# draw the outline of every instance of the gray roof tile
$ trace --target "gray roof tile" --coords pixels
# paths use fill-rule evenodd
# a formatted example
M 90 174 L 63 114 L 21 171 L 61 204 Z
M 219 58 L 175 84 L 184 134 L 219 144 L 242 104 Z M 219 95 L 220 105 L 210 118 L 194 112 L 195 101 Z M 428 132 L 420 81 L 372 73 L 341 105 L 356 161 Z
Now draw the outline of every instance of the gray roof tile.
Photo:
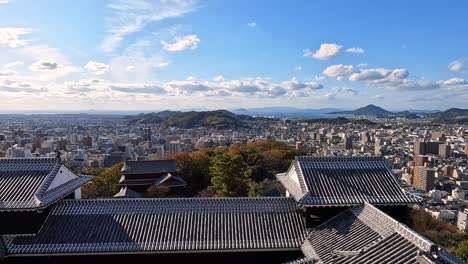
M 0 158 L 0 210 L 20 210 L 37 209 L 45 207 L 69 194 L 90 180 L 90 176 L 80 175 L 76 178 L 50 190 L 48 188 L 56 176 L 62 165 L 57 159 L 51 158 Z
M 299 249 L 306 236 L 305 220 L 297 210 L 295 200 L 287 198 L 162 198 L 158 199 L 111 199 L 89 200 L 64 200 L 56 205 L 38 234 L 33 236 L 5 236 L 6 245 L 10 255 L 73 254 L 84 254 L 102 252 L 172 252 L 254 250 L 282 250 Z

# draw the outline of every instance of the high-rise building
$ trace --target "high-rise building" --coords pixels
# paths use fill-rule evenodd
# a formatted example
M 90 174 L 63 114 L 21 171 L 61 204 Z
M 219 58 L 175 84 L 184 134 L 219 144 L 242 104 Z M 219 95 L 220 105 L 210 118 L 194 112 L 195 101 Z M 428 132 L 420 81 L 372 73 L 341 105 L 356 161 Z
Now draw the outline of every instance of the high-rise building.
M 464 151 L 467 156 L 468 154 L 468 142 L 465 142 L 465 144 Z
M 347 135 L 344 139 L 344 145 L 346 150 L 349 150 L 353 149 L 353 141 L 352 137 L 348 136 Z
M 144 128 L 144 141 L 151 141 L 151 138 L 152 132 L 150 127 L 146 127 L 148 128 Z
M 75 133 L 71 133 L 69 136 L 69 141 L 71 144 L 75 144 L 78 143 L 78 135 Z
M 415 157 L 417 155 L 425 155 L 426 153 L 425 147 L 425 143 L 422 141 L 416 140 L 414 143 L 414 153 Z
M 175 141 L 170 141 L 169 143 L 169 147 L 168 149 L 170 154 L 174 154 L 179 152 L 181 151 L 180 142 L 181 141 L 177 140 Z
M 417 166 L 414 168 L 413 175 L 413 185 L 414 187 L 423 191 L 426 192 L 433 189 L 435 185 L 435 172 L 433 169 L 421 166 Z
M 424 154 L 431 154 L 438 155 L 439 153 L 439 145 L 444 143 L 440 142 L 426 142 L 426 153 Z
M 451 153 L 451 149 L 450 145 L 446 144 L 440 144 L 439 147 L 438 155 L 442 158 L 445 159 L 449 158 Z
M 415 166 L 424 166 L 425 164 L 429 162 L 429 156 L 423 155 L 417 155 L 415 158 Z

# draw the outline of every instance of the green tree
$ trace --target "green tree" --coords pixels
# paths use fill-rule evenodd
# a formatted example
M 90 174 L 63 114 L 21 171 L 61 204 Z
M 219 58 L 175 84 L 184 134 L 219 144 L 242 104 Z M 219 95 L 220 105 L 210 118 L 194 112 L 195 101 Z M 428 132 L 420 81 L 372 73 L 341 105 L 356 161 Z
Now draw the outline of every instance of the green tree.
M 251 177 L 251 172 L 247 164 L 243 160 L 242 156 L 238 155 L 232 155 L 221 153 L 216 156 L 213 160 L 210 170 L 212 176 L 211 181 L 213 190 L 217 196 L 233 197 L 240 196 L 247 196 L 248 192 L 248 184 Z
M 118 192 L 120 187 L 118 183 L 121 176 L 121 170 L 123 166 L 123 163 L 119 163 L 111 167 L 104 169 L 101 173 L 93 178 L 91 182 L 82 187 L 82 192 L 83 198 L 109 197 L 113 196 Z
M 462 242 L 458 244 L 458 245 L 453 252 L 456 256 L 465 262 L 468 263 L 468 240 L 463 240 Z

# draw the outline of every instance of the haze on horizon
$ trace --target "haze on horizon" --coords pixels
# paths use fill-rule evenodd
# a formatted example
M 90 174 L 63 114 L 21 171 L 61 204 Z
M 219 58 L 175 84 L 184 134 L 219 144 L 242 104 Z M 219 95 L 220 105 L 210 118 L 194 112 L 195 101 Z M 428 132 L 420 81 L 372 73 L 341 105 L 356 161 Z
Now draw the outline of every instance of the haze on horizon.
M 288 106 L 311 109 L 328 108 L 351 109 L 373 104 L 389 109 L 447 109 L 452 107 L 467 108 L 468 94 L 468 37 L 466 33 L 468 1 L 336 1 L 274 1 L 258 0 L 255 4 L 247 0 L 232 1 L 140 0 L 125 1 L 115 0 L 102 1 L 86 0 L 76 2 L 53 0 L 0 0 L 0 93 L 3 97 L 0 110 L 131 110 L 203 108 L 210 109 L 225 109 Z

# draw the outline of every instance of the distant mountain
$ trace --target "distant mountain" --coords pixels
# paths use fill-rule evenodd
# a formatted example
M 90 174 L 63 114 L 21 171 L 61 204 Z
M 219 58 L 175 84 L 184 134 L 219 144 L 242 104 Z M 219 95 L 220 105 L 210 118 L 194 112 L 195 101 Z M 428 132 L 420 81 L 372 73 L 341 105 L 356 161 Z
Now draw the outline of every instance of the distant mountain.
M 175 111 L 166 111 L 155 113 L 140 114 L 135 116 L 129 116 L 125 117 L 129 123 L 140 124 L 160 124 L 164 126 L 170 127 L 189 128 L 202 127 L 225 128 L 232 128 L 245 127 L 249 126 L 249 122 L 254 121 L 253 117 L 246 115 L 237 115 L 226 110 L 204 111 L 200 112 L 192 111 L 187 112 Z
M 329 114 L 336 115 L 357 115 L 368 116 L 383 117 L 395 114 L 380 107 L 371 104 L 366 106 L 365 106 L 352 111 L 341 111 L 329 112 Z
M 265 116 L 286 117 L 298 117 L 296 118 L 305 117 L 321 117 L 326 116 L 328 112 L 339 110 L 331 108 L 317 109 L 304 109 L 292 107 L 264 107 L 260 108 L 254 108 L 246 109 L 242 108 L 236 109 L 232 109 L 231 112 L 238 114 L 242 114 L 254 116 Z
M 468 124 L 468 109 L 467 109 L 452 108 L 442 112 L 428 114 L 428 117 L 430 117 L 434 119 L 432 120 L 436 122 L 453 123 Z
M 416 119 L 420 117 L 416 114 L 408 111 L 395 112 L 391 112 L 379 107 L 371 104 L 364 107 L 359 108 L 355 110 L 349 111 L 340 111 L 330 112 L 327 114 L 334 115 L 344 115 L 367 116 L 371 116 L 380 118 L 385 117 L 405 117 L 409 119 Z

